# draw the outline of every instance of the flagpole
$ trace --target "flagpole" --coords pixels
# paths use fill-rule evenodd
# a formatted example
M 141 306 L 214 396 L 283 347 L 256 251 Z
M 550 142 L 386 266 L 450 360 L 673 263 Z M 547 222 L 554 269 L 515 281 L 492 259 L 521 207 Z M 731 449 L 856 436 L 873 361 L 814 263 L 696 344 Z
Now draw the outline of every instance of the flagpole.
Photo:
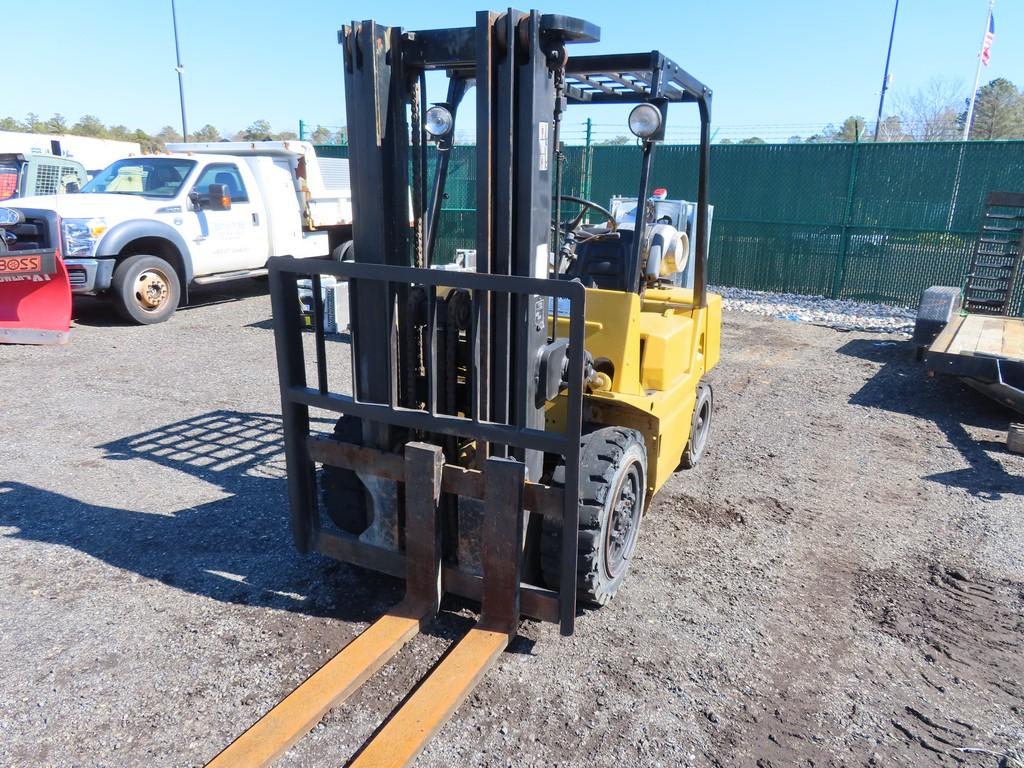
M 178 32 L 178 27 L 176 13 L 175 0 L 171 0 L 172 17 L 176 58 L 176 70 L 178 78 L 180 105 L 182 128 L 182 141 L 188 142 L 188 137 L 186 117 L 183 78 L 183 73 L 184 69 L 182 64 L 180 50 Z
M 889 70 L 897 16 L 898 12 L 899 0 L 896 0 L 895 5 L 886 59 L 877 117 L 874 135 L 874 142 L 878 141 L 883 112 L 884 101 L 889 79 Z
M 989 0 L 989 6 L 984 28 L 981 46 L 979 49 L 978 60 L 974 85 L 972 90 L 968 109 L 965 121 L 962 139 L 964 142 L 968 140 L 974 112 L 976 97 L 980 81 L 980 77 L 982 66 L 982 54 L 990 26 L 994 4 L 994 0 Z

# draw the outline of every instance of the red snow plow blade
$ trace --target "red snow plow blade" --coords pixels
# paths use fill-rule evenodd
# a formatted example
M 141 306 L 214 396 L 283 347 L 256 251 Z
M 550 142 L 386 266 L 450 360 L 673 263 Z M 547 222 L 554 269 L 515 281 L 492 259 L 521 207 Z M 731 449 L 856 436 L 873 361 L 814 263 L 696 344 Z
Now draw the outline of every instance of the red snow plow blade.
M 68 272 L 58 253 L 47 250 L 12 251 L 0 252 L 0 343 L 35 344 L 63 344 L 68 342 L 72 304 Z

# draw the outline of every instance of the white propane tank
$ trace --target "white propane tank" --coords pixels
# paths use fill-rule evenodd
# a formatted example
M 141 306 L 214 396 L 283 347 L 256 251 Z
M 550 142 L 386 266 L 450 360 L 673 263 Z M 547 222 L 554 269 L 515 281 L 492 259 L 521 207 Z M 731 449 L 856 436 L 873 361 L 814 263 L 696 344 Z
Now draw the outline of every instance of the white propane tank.
M 689 254 L 689 243 L 687 235 L 668 224 L 654 224 L 649 227 L 646 248 L 645 275 L 649 283 L 668 277 L 685 270 Z

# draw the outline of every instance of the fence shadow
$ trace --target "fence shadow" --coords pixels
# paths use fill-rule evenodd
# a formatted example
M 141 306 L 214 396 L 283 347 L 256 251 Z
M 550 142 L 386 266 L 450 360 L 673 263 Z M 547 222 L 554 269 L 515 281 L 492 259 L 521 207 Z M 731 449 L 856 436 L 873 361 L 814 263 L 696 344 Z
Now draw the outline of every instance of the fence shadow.
M 957 380 L 949 377 L 928 378 L 922 364 L 915 361 L 910 343 L 855 338 L 838 349 L 839 353 L 881 364 L 882 368 L 848 401 L 852 404 L 908 415 L 934 423 L 969 466 L 964 468 L 923 476 L 928 480 L 963 489 L 978 497 L 995 501 L 1009 495 L 1024 496 L 1024 478 L 1009 473 L 991 454 L 1007 452 L 1005 446 L 993 441 L 977 441 L 967 430 L 967 425 L 1005 431 L 1011 412 Z

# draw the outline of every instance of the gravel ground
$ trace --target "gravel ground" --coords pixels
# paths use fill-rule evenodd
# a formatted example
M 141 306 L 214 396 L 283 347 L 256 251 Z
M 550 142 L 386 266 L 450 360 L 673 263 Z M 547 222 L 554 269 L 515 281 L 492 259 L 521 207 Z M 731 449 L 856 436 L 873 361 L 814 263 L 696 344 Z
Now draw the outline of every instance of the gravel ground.
M 723 294 L 726 308 L 797 322 L 804 322 L 846 331 L 854 330 L 900 334 L 912 333 L 917 312 L 909 308 L 845 300 L 836 300 L 818 296 L 782 293 L 773 293 L 736 288 L 715 288 L 711 289 Z
M 582 615 L 573 638 L 560 638 L 554 626 L 523 622 L 521 635 L 417 761 L 417 766 L 698 766 L 998 765 L 998 756 L 958 750 L 978 747 L 999 756 L 1024 745 L 1024 457 L 1009 455 L 1002 446 L 1009 415 L 957 382 L 925 379 L 907 347 L 889 335 L 851 333 L 726 311 L 722 363 L 713 375 L 717 410 L 712 444 L 702 466 L 674 477 L 655 500 L 641 534 L 641 547 L 624 589 L 610 606 Z M 164 326 L 118 327 L 104 308 L 82 303 L 71 343 L 65 348 L 0 347 L 7 384 L 0 395 L 5 430 L 0 477 L 0 764 L 14 766 L 174 766 L 202 764 L 400 597 L 401 583 L 318 557 L 296 555 L 287 528 L 269 301 L 257 282 L 206 294 Z M 440 620 L 278 762 L 285 766 L 340 765 L 363 742 L 473 618 L 469 605 L 447 601 Z

